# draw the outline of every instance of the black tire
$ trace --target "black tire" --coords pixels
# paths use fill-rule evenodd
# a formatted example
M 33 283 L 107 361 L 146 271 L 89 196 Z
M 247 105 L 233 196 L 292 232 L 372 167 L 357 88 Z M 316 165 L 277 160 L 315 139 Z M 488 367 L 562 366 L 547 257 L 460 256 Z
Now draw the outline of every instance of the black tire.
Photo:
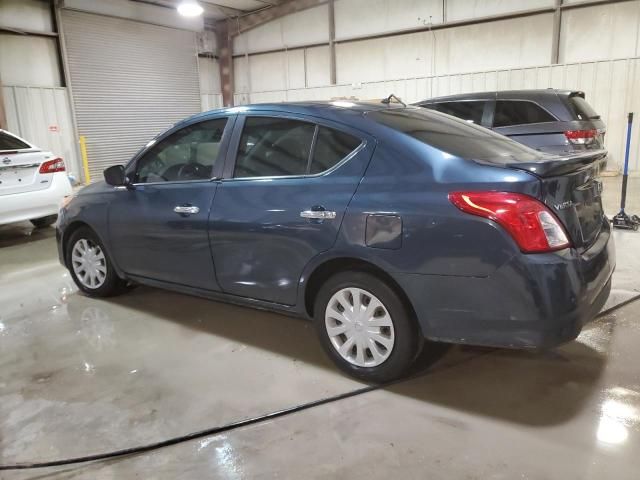
M 30 222 L 37 228 L 45 228 L 50 226 L 55 223 L 57 219 L 57 215 L 48 215 L 50 216 L 40 217 L 42 218 L 31 219 Z
M 107 297 L 116 295 L 124 292 L 127 286 L 127 282 L 119 277 L 116 273 L 107 251 L 97 235 L 89 227 L 82 227 L 72 233 L 65 246 L 65 256 L 68 269 L 75 283 L 81 291 L 92 297 Z M 72 251 L 77 242 L 84 239 L 87 240 L 95 245 L 99 246 L 104 255 L 104 265 L 106 268 L 106 274 L 103 283 L 94 289 L 84 284 L 78 277 L 73 267 L 72 258 Z
M 401 377 L 407 373 L 421 351 L 424 341 L 416 320 L 411 310 L 393 288 L 376 276 L 370 273 L 362 271 L 351 271 L 337 274 L 327 280 L 318 293 L 314 305 L 314 324 L 321 343 L 327 354 L 340 369 L 352 376 L 367 382 L 378 383 L 385 383 Z M 334 294 L 345 288 L 358 288 L 373 294 L 381 302 L 388 312 L 392 320 L 394 335 L 394 342 L 389 355 L 380 365 L 368 367 L 356 365 L 343 358 L 338 352 L 334 346 L 327 331 L 325 320 L 325 313 L 329 302 Z

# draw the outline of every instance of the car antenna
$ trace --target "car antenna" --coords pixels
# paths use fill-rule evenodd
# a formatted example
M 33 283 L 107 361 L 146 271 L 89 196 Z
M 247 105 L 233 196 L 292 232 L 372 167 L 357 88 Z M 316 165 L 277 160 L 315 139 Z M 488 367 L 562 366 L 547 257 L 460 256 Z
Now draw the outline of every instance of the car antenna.
M 389 96 L 381 100 L 381 104 L 382 103 L 387 105 L 390 104 L 392 99 L 393 99 L 398 103 L 402 104 L 405 108 L 408 105 L 405 103 L 398 97 L 394 94 L 390 94 Z

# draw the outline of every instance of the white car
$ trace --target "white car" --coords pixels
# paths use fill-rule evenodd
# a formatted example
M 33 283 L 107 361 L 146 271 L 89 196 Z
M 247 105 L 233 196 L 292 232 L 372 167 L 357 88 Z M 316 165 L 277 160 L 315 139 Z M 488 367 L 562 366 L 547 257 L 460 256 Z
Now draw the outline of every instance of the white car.
M 40 228 L 49 226 L 55 222 L 63 198 L 72 195 L 72 188 L 65 169 L 64 161 L 50 152 L 45 152 L 27 141 L 4 130 L 0 130 L 0 225 L 10 223 L 29 220 L 36 227 Z

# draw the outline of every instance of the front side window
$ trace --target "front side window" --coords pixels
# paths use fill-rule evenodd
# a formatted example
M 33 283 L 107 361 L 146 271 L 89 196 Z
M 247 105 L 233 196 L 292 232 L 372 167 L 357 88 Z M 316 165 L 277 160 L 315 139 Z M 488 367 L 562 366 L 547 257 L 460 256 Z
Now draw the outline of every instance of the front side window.
M 502 127 L 535 123 L 552 122 L 557 120 L 551 114 L 533 102 L 529 101 L 503 100 L 498 100 L 496 103 L 493 126 L 496 127 Z
M 201 180 L 211 179 L 213 167 L 217 159 L 227 119 L 223 118 L 197 123 L 184 128 L 164 139 L 154 146 L 137 162 L 134 183 L 148 183 Z
M 259 117 L 248 117 L 245 122 L 239 148 L 234 174 L 234 178 L 313 175 L 321 173 L 332 168 L 354 151 L 362 143 L 359 138 L 334 129 L 301 121 L 283 118 Z
M 470 123 L 481 124 L 486 101 L 458 101 L 456 102 L 443 102 L 434 104 L 432 108 L 440 112 L 460 118 Z
M 30 146 L 24 142 L 17 138 L 4 132 L 0 132 L 0 151 L 7 150 L 17 150 L 30 148 Z

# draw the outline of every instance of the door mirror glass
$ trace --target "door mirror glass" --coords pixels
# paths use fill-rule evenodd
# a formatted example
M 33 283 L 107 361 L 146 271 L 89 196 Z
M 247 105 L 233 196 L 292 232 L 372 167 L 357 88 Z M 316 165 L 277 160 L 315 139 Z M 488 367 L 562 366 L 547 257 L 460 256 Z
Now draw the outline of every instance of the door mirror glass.
M 121 165 L 116 165 L 108 168 L 104 170 L 104 177 L 107 184 L 114 186 L 126 186 L 127 180 L 124 167 Z

